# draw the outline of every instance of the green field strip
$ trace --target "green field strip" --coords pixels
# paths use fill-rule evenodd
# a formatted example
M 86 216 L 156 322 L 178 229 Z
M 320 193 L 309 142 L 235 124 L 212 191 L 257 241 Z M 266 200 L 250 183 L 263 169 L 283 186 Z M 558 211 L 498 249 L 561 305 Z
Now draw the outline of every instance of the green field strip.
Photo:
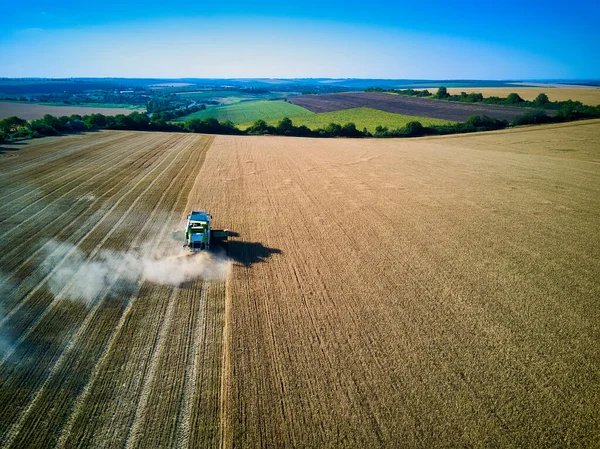
M 214 118 L 221 122 L 229 120 L 236 124 L 243 123 L 253 122 L 259 119 L 268 120 L 273 120 L 294 116 L 314 115 L 315 114 L 305 108 L 283 101 L 277 101 L 261 100 L 255 101 L 241 102 L 229 105 L 225 105 L 210 107 L 205 110 L 197 112 L 181 118 L 180 120 L 183 121 L 193 118 L 203 119 Z
M 419 121 L 423 126 L 450 124 L 455 122 L 439 119 L 398 114 L 386 112 L 370 108 L 353 108 L 338 111 L 294 116 L 289 116 L 295 126 L 299 126 L 304 125 L 311 129 L 325 128 L 329 123 L 337 123 L 343 125 L 351 122 L 355 124 L 357 129 L 361 130 L 364 128 L 373 133 L 378 126 L 388 127 L 390 129 L 403 128 L 409 121 Z M 275 126 L 280 121 L 274 118 L 265 120 L 269 124 Z M 239 125 L 240 129 L 245 129 L 253 124 L 249 121 Z

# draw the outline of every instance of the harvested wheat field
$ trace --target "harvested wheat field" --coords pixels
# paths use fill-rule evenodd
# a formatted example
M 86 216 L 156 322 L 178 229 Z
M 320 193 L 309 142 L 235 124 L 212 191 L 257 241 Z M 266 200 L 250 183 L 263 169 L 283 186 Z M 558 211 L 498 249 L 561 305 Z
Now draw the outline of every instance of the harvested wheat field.
M 43 117 L 44 115 L 49 114 L 56 116 L 62 116 L 75 114 L 84 115 L 99 113 L 105 115 L 131 114 L 135 109 L 110 107 L 78 106 L 58 106 L 50 105 L 0 101 L 0 119 L 15 116 L 28 120 L 38 119 Z
M 37 140 L 0 152 L 0 268 L 2 279 L 0 401 L 7 405 L 0 412 L 0 443 L 5 447 L 588 447 L 600 440 L 600 317 L 600 120 L 470 135 L 400 140 L 208 136 L 161 133 L 109 132 Z M 193 278 L 177 276 L 189 266 L 173 264 L 160 253 L 180 245 L 170 237 L 192 207 L 208 207 L 218 225 L 234 230 L 227 261 L 195 257 L 176 258 L 179 263 L 213 264 Z M 158 270 L 133 271 L 130 258 L 146 267 L 158 263 Z M 97 285 L 79 273 L 100 274 L 103 284 Z
M 191 268 L 189 259 L 161 257 L 158 251 L 169 253 L 182 245 L 171 242 L 171 231 L 179 226 L 189 207 L 187 198 L 214 138 L 198 135 L 119 132 L 104 132 L 89 135 L 40 139 L 5 152 L 0 159 L 1 179 L 0 231 L 2 286 L 0 393 L 0 441 L 3 447 L 194 447 L 218 445 L 219 405 L 224 281 L 210 278 L 192 278 L 180 275 Z M 203 265 L 203 258 L 192 261 Z
M 482 93 L 484 97 L 496 96 L 504 98 L 514 92 L 526 100 L 534 100 L 540 93 L 544 93 L 549 97 L 550 101 L 566 101 L 570 100 L 579 101 L 587 105 L 600 105 L 600 88 L 584 87 L 566 87 L 544 86 L 533 87 L 517 86 L 513 87 L 491 88 L 447 88 L 448 92 L 452 95 L 460 95 L 461 92 L 472 93 Z M 436 93 L 437 87 L 427 89 L 431 92 Z

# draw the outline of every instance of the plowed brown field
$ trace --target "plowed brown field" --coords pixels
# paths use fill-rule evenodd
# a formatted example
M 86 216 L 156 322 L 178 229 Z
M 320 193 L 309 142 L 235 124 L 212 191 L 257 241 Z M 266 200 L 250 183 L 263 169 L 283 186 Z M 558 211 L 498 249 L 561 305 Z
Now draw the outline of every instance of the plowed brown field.
M 5 281 L 2 293 L 0 389 L 0 409 L 0 443 L 9 447 L 592 447 L 600 438 L 600 308 L 600 120 L 462 136 L 393 140 L 309 139 L 114 132 L 36 140 L 0 155 L 0 270 Z M 92 302 L 64 300 L 49 288 L 58 266 L 38 263 L 50 238 L 78 246 L 91 265 L 104 248 L 124 250 L 148 243 L 169 245 L 171 232 L 191 207 L 208 207 L 218 223 L 236 232 L 228 251 L 234 265 L 228 281 L 190 281 L 174 287 L 141 280 L 126 291 L 112 286 Z
M 313 112 L 318 113 L 365 107 L 387 112 L 419 117 L 426 117 L 454 121 L 465 121 L 470 115 L 484 115 L 494 118 L 510 121 L 525 114 L 528 109 L 523 108 L 476 103 L 466 103 L 443 101 L 427 98 L 423 98 L 374 92 L 347 92 L 332 94 L 308 95 L 288 98 L 289 102 L 303 107 Z M 547 115 L 555 115 L 555 111 L 547 111 Z

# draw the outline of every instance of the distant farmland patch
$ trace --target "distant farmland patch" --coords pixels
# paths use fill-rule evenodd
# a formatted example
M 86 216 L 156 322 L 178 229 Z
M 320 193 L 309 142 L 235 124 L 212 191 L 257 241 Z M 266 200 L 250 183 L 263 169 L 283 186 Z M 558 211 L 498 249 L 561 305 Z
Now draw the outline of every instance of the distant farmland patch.
M 516 86 L 514 87 L 488 88 L 448 88 L 448 93 L 452 95 L 460 95 L 461 92 L 472 93 L 482 93 L 484 97 L 497 96 L 502 98 L 506 97 L 511 93 L 516 93 L 525 100 L 534 100 L 540 93 L 544 93 L 549 97 L 550 101 L 565 101 L 569 100 L 578 101 L 588 105 L 600 105 L 600 88 L 552 87 L 530 87 Z M 429 88 L 428 90 L 435 93 L 438 88 Z
M 298 126 L 303 125 L 311 129 L 323 128 L 332 123 L 337 123 L 342 125 L 353 122 L 360 131 L 364 128 L 371 132 L 375 132 L 375 129 L 379 126 L 387 127 L 393 129 L 404 127 L 410 121 L 420 121 L 424 126 L 448 124 L 453 122 L 445 120 L 403 115 L 363 107 L 342 110 L 338 111 L 313 114 L 307 114 L 290 117 L 294 125 Z M 277 125 L 279 119 L 271 119 L 266 121 L 271 125 Z M 239 125 L 244 129 L 252 125 L 252 121 Z
M 49 114 L 56 116 L 68 116 L 73 114 L 86 115 L 97 113 L 114 116 L 120 114 L 130 114 L 135 109 L 123 108 L 99 107 L 77 106 L 60 106 L 36 104 L 17 102 L 4 102 L 0 101 L 0 120 L 12 116 L 17 116 L 24 119 L 29 120 L 42 118 L 44 115 Z
M 272 101 L 264 100 L 260 101 L 242 102 L 229 105 L 210 107 L 205 110 L 191 114 L 180 119 L 181 121 L 193 118 L 205 119 L 208 118 L 214 118 L 222 122 L 229 120 L 236 124 L 241 123 L 253 122 L 259 119 L 265 120 L 304 115 L 311 115 L 312 112 L 300 106 L 283 101 Z
M 346 109 L 366 107 L 388 112 L 413 116 L 434 118 L 462 122 L 472 115 L 484 115 L 498 119 L 511 120 L 524 114 L 528 109 L 503 106 L 447 102 L 429 99 L 379 93 L 353 92 L 355 93 L 345 93 L 299 96 L 288 100 L 293 103 L 316 113 L 337 111 Z
M 152 84 L 148 86 L 151 87 L 156 87 L 160 88 L 165 87 L 182 87 L 193 86 L 195 85 L 191 83 L 177 82 L 173 82 L 171 83 L 166 83 Z
M 290 93 L 286 92 L 260 92 L 246 91 L 218 90 L 198 90 L 200 91 L 180 92 L 176 93 L 179 97 L 203 103 L 207 103 L 223 105 L 237 103 L 243 101 L 274 100 L 281 100 L 289 96 Z

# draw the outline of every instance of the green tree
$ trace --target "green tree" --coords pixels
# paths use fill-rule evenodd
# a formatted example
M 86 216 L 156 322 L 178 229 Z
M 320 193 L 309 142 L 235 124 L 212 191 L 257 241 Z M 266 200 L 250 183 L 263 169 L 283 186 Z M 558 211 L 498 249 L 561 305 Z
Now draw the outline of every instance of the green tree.
M 541 93 L 534 99 L 533 104 L 536 106 L 542 106 L 550 102 L 550 101 L 548 97 L 545 93 Z
M 202 120 L 197 118 L 193 118 L 185 122 L 185 128 L 194 133 L 202 132 L 203 126 Z
M 424 129 L 423 125 L 418 121 L 410 121 L 405 125 L 406 131 L 409 136 L 419 136 L 423 135 L 425 130 Z
M 84 121 L 76 119 L 69 122 L 73 131 L 84 131 L 88 129 Z
M 301 137 L 306 137 L 310 136 L 314 134 L 312 130 L 310 130 L 307 126 L 303 125 L 301 125 L 295 128 L 295 135 Z
M 28 126 L 28 122 L 25 120 L 15 116 L 13 116 L 2 120 L 0 120 L 0 132 L 6 134 L 10 134 L 16 132 L 20 129 Z
M 52 128 L 58 132 L 64 130 L 64 126 L 60 119 L 56 117 L 49 114 L 46 114 L 42 119 L 43 123 Z
M 266 121 L 261 119 L 257 119 L 253 124 L 253 125 L 248 128 L 247 131 L 250 134 L 256 134 L 261 135 L 269 133 L 273 133 L 274 129 L 273 127 L 268 125 Z
M 135 123 L 132 118 L 127 115 L 121 114 L 117 114 L 119 115 L 114 116 L 114 124 L 112 127 L 116 129 L 135 129 Z
M 440 99 L 444 99 L 450 96 L 448 92 L 447 93 L 447 88 L 443 86 L 442 86 L 440 87 L 439 87 L 435 95 L 435 98 Z
M 133 123 L 134 128 L 140 130 L 142 130 L 148 128 L 149 120 L 146 114 L 141 113 L 136 111 L 128 115 L 128 117 Z
M 340 136 L 342 130 L 342 126 L 336 123 L 330 123 L 324 129 L 327 134 L 333 137 Z
M 218 120 L 214 118 L 208 118 L 202 121 L 205 127 L 205 131 L 203 132 L 214 133 L 218 133 L 221 128 L 221 126 Z
M 387 136 L 389 131 L 388 127 L 378 125 L 375 130 L 374 136 L 377 137 L 385 137 Z
M 349 137 L 358 137 L 362 135 L 362 133 L 357 129 L 355 123 L 351 122 L 346 124 L 342 127 L 340 134 L 340 136 Z
M 57 134 L 57 130 L 50 126 L 45 123 L 43 119 L 40 119 L 36 120 L 32 120 L 30 124 L 32 130 L 35 133 L 43 135 L 53 135 Z
M 92 129 L 101 129 L 107 127 L 107 121 L 106 117 L 102 114 L 96 113 L 98 114 L 93 114 L 84 117 L 84 121 L 87 126 Z
M 524 100 L 516 93 L 510 93 L 506 99 L 505 102 L 505 104 L 518 104 L 524 102 Z
M 502 129 L 508 126 L 508 122 L 504 120 L 497 119 L 491 118 L 487 116 L 472 115 L 467 118 L 464 125 L 467 127 L 467 130 L 472 129 L 480 130 L 480 131 L 496 129 Z M 461 123 L 456 126 L 461 126 Z
M 537 110 L 533 110 L 527 112 L 521 116 L 516 118 L 512 121 L 512 125 L 517 125 L 538 124 L 551 122 L 552 118 L 547 116 L 543 110 L 538 109 Z
M 288 117 L 283 117 L 278 124 L 275 128 L 278 134 L 288 135 L 292 135 L 294 130 L 294 126 L 292 122 Z

